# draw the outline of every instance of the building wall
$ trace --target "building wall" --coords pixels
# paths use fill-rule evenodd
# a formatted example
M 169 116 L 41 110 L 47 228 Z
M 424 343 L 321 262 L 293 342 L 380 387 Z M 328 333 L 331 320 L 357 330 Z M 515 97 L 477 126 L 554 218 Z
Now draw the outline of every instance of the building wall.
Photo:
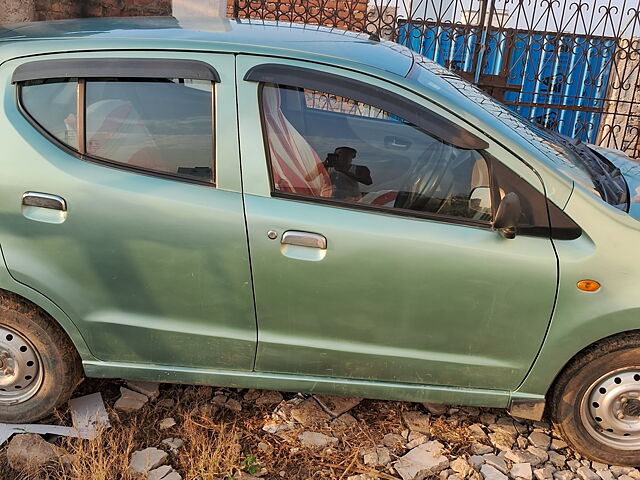
M 0 9 L 0 24 L 10 24 L 28 21 L 33 19 L 34 15 L 34 0 L 1 0 L 3 5 Z

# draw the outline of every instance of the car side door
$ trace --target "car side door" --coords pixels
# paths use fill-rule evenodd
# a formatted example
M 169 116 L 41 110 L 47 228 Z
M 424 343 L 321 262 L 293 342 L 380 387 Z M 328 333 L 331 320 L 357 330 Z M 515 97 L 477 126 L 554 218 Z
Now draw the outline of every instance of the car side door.
M 257 371 L 499 390 L 514 390 L 530 368 L 541 344 L 552 314 L 558 271 L 548 223 L 542 184 L 535 173 L 496 143 L 449 113 L 412 93 L 373 76 L 300 61 L 238 56 L 237 67 L 241 149 L 246 210 L 259 331 L 256 367 Z M 523 199 L 523 214 L 516 239 L 506 239 L 491 227 L 501 197 L 513 190 Z M 264 143 L 255 142 L 256 131 L 264 134 Z
M 251 370 L 255 357 L 256 331 L 237 148 L 234 63 L 233 55 L 154 51 L 86 52 L 7 61 L 0 70 L 4 101 L 0 123 L 4 139 L 0 188 L 0 242 L 11 276 L 43 294 L 60 306 L 78 327 L 96 359 L 111 362 Z

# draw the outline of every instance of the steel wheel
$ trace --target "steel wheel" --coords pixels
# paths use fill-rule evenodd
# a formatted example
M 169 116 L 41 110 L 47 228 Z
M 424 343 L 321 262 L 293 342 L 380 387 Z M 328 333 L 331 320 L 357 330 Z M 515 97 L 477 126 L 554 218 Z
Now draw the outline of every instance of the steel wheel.
M 640 449 L 640 368 L 636 367 L 614 371 L 602 376 L 591 385 L 583 397 L 581 404 L 581 419 L 588 433 L 595 439 L 613 448 L 624 449 Z
M 43 380 L 42 363 L 39 352 L 25 336 L 6 326 L 0 325 L 0 405 L 15 405 L 26 401 L 35 395 L 42 385 Z

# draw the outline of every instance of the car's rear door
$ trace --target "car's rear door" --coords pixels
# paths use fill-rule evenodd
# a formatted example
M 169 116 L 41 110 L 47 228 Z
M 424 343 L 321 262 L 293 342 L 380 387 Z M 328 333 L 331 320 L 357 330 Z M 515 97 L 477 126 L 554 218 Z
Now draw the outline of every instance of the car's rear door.
M 550 237 L 543 189 L 537 175 L 494 142 L 463 143 L 471 130 L 450 114 L 379 79 L 349 71 L 299 61 L 239 56 L 237 66 L 240 132 L 244 188 L 259 332 L 256 369 L 260 371 L 502 390 L 515 389 L 532 364 L 551 319 L 557 277 L 556 258 Z M 501 194 L 511 191 L 510 181 L 524 183 L 518 191 L 529 208 L 534 202 L 539 210 L 527 214 L 532 223 L 542 222 L 543 230 L 523 229 L 515 239 L 505 239 L 490 227 Z M 489 176 L 502 171 L 499 186 Z M 260 131 L 266 136 L 264 142 L 255 141 Z
M 45 295 L 61 307 L 77 325 L 95 357 L 105 361 L 250 370 L 254 362 L 256 331 L 237 149 L 234 55 L 132 51 L 128 52 L 88 52 L 9 61 L 0 68 L 3 104 L 0 125 L 5 140 L 0 158 L 0 241 L 9 271 L 17 279 Z

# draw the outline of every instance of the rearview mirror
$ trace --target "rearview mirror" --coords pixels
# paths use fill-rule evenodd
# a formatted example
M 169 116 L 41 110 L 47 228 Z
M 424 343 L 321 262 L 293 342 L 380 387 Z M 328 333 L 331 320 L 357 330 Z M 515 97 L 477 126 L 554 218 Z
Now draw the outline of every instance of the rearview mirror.
M 510 192 L 503 197 L 498 207 L 493 225 L 494 230 L 498 231 L 502 236 L 508 239 L 513 239 L 516 235 L 516 230 L 521 214 L 521 205 L 519 197 L 516 193 Z

